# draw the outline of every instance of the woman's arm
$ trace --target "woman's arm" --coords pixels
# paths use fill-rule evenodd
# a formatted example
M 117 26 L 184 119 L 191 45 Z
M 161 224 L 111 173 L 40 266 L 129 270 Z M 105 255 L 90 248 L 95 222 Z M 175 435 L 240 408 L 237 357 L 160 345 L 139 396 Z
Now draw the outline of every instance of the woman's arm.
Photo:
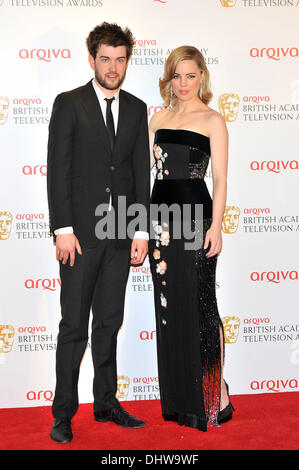
M 221 227 L 226 203 L 227 191 L 227 179 L 228 157 L 228 134 L 226 124 L 223 116 L 216 112 L 211 116 L 209 125 L 210 133 L 211 161 L 213 186 L 213 193 L 212 197 L 213 201 L 213 206 L 212 223 L 210 229 L 208 230 L 204 248 L 207 248 L 210 240 L 212 246 L 206 256 L 213 256 L 220 253 L 222 246 Z

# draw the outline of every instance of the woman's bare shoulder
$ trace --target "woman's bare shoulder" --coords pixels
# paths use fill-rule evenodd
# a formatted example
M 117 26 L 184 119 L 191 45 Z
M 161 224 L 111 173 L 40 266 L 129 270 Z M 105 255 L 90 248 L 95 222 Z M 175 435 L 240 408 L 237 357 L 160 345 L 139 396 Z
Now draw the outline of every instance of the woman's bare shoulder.
M 206 124 L 208 131 L 208 132 L 211 137 L 216 134 L 220 132 L 225 133 L 227 132 L 226 122 L 223 116 L 217 111 L 211 108 L 209 108 L 209 110 L 206 115 Z
M 225 126 L 225 120 L 223 116 L 217 111 L 209 107 L 208 107 L 206 115 L 207 120 L 211 123 L 213 124 L 222 125 L 224 124 Z
M 159 111 L 154 114 L 153 115 L 150 120 L 149 124 L 149 128 L 151 132 L 154 132 L 161 127 L 162 124 L 167 118 L 169 116 L 170 110 L 166 108 Z

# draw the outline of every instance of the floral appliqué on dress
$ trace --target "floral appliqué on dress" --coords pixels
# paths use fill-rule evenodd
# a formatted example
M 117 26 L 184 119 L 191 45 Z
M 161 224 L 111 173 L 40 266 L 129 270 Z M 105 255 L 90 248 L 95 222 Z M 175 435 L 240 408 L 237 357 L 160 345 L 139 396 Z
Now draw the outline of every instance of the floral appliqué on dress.
M 167 270 L 167 262 L 161 258 L 161 253 L 160 248 L 164 246 L 168 246 L 170 241 L 170 236 L 167 223 L 163 222 L 162 221 L 161 226 L 158 221 L 152 221 L 153 226 L 155 234 L 156 244 L 156 248 L 153 253 L 153 257 L 156 261 L 156 273 L 161 276 L 165 277 L 164 276 Z M 161 286 L 160 299 L 161 305 L 165 310 L 167 307 L 167 299 L 165 295 L 165 287 L 167 284 L 164 277 L 161 282 Z M 167 323 L 164 317 L 161 322 L 165 325 Z M 164 292 L 162 292 L 162 288 L 164 288 Z
M 158 180 L 162 180 L 164 176 L 163 174 L 169 175 L 169 170 L 165 168 L 165 161 L 168 156 L 168 155 L 165 151 L 163 154 L 163 151 L 161 147 L 156 144 L 155 144 L 153 148 L 154 154 L 156 161 L 155 165 L 157 173 L 156 172 L 156 177 Z

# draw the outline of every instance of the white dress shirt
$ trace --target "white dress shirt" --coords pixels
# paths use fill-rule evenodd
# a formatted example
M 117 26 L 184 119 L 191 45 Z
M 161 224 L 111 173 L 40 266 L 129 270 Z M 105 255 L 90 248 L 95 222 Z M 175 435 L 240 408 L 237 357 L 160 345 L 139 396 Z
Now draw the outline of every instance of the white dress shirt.
M 97 84 L 93 78 L 92 84 L 98 99 L 101 109 L 104 121 L 106 126 L 106 113 L 107 103 L 105 100 L 106 96 Z M 118 89 L 114 96 L 113 94 L 114 99 L 111 104 L 111 109 L 113 117 L 114 123 L 115 132 L 117 132 L 118 121 L 119 111 L 119 95 L 120 89 Z M 56 235 L 69 234 L 73 233 L 73 227 L 65 227 L 54 230 L 54 234 Z M 134 238 L 144 239 L 149 240 L 149 236 L 148 232 L 136 231 L 134 235 Z M 111 194 L 110 197 L 108 210 L 111 210 Z

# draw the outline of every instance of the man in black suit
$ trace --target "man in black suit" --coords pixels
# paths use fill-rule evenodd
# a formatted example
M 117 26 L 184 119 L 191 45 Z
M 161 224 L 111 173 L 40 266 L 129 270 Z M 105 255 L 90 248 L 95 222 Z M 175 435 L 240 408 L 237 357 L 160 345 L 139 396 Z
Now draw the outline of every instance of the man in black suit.
M 124 212 L 118 213 L 118 196 L 126 197 L 126 206 L 137 203 L 149 210 L 150 182 L 150 163 L 146 105 L 138 98 L 120 89 L 134 45 L 134 40 L 131 31 L 106 22 L 93 29 L 87 39 L 90 64 L 96 75 L 87 85 L 58 95 L 54 103 L 49 129 L 48 156 L 48 194 L 50 225 L 56 241 L 56 256 L 60 263 L 61 291 L 61 318 L 58 337 L 56 359 L 56 388 L 52 409 L 54 420 L 50 435 L 55 442 L 70 442 L 72 438 L 71 420 L 78 408 L 78 381 L 80 364 L 88 341 L 88 327 L 90 308 L 93 312 L 91 343 L 94 372 L 93 390 L 94 398 L 94 418 L 98 422 L 112 421 L 121 426 L 131 428 L 143 427 L 145 423 L 126 412 L 116 398 L 117 384 L 116 352 L 117 334 L 123 320 L 125 293 L 130 265 L 142 264 L 148 251 L 148 234 L 147 221 L 137 228 L 132 241 L 128 235 L 124 238 L 112 238 L 98 239 L 95 228 L 99 218 L 95 214 L 97 205 L 106 203 L 108 212 L 115 210 L 115 219 L 127 222 Z

